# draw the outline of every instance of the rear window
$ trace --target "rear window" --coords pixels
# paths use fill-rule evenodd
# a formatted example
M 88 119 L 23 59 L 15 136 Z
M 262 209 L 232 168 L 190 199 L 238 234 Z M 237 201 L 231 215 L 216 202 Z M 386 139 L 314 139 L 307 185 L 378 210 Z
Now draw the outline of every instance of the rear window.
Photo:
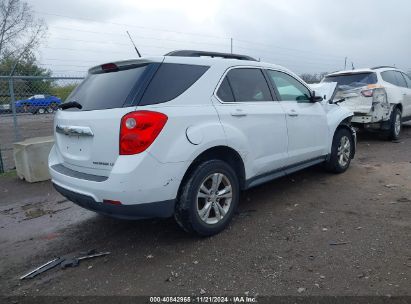
M 86 78 L 69 96 L 66 101 L 68 102 L 75 101 L 82 105 L 82 111 L 93 110 L 98 110 L 116 108 L 120 108 L 133 97 L 130 93 L 137 83 L 141 82 L 148 65 L 144 65 L 136 68 L 107 73 L 89 74 Z
M 157 71 L 145 92 L 139 104 L 140 105 L 147 105 L 161 103 L 169 101 L 179 96 L 189 88 L 208 70 L 208 66 L 181 64 L 163 63 Z
M 136 67 L 108 73 L 89 74 L 86 78 L 70 95 L 67 99 L 66 102 L 76 101 L 82 105 L 82 111 L 120 108 L 125 106 L 158 104 L 169 101 L 179 96 L 194 84 L 205 72 L 210 67 L 195 65 L 165 63 L 161 64 L 155 63 L 151 63 Z M 78 110 L 76 107 L 69 110 Z
M 324 82 L 337 82 L 337 83 L 340 88 L 344 88 L 345 86 L 348 88 L 355 88 L 365 86 L 371 84 L 376 84 L 378 80 L 376 74 L 372 72 L 368 72 L 370 73 L 354 73 L 326 76 L 323 81 Z

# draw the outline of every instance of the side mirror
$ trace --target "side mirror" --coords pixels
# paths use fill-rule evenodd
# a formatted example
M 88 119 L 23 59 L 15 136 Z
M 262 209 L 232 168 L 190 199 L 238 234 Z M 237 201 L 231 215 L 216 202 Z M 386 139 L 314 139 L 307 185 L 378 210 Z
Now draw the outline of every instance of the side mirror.
M 311 97 L 311 102 L 316 103 L 314 102 L 319 102 L 323 101 L 323 97 L 319 96 L 318 97 L 315 93 L 315 91 L 313 91 Z

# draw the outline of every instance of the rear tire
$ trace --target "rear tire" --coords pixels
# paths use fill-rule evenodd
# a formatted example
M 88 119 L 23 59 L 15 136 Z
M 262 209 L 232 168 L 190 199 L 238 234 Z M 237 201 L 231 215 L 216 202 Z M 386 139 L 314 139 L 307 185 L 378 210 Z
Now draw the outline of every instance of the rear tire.
M 341 173 L 345 172 L 348 168 L 350 164 L 354 151 L 354 140 L 352 135 L 350 131 L 345 128 L 339 128 L 334 135 L 333 141 L 332 145 L 330 158 L 325 162 L 325 166 L 328 171 L 335 173 Z
M 209 236 L 214 235 L 224 230 L 231 220 L 238 203 L 240 190 L 238 179 L 234 170 L 226 163 L 220 160 L 210 160 L 200 164 L 190 174 L 182 186 L 175 210 L 175 217 L 176 221 L 185 231 L 202 236 Z
M 401 130 L 402 113 L 400 109 L 397 107 L 395 107 L 392 112 L 391 114 L 390 123 L 390 128 L 388 132 L 388 139 L 391 140 L 398 140 L 400 136 Z
M 46 109 L 44 108 L 40 108 L 35 112 L 38 114 L 45 114 L 46 113 Z

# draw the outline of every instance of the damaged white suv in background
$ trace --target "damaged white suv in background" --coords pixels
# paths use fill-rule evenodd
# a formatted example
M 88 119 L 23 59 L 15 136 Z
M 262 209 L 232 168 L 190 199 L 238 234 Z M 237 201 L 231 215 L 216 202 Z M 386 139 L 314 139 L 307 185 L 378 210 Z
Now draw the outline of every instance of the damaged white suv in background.
M 354 113 L 352 124 L 357 127 L 372 130 L 379 130 L 385 133 L 389 139 L 393 140 L 398 139 L 400 135 L 402 122 L 411 120 L 411 81 L 408 75 L 394 67 L 381 66 L 368 69 L 359 69 L 337 72 L 326 75 L 322 82 L 335 82 L 339 84 L 333 101 L 345 106 Z

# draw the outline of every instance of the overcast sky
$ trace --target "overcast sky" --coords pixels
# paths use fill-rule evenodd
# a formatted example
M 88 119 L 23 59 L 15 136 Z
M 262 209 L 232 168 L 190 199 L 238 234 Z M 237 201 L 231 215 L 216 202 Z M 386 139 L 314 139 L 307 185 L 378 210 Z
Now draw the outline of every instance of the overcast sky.
M 376 1 L 366 0 L 361 1 L 301 0 L 209 0 L 205 1 L 183 0 L 69 0 L 28 0 L 37 15 L 47 22 L 49 28 L 48 39 L 39 50 L 39 60 L 41 64 L 52 69 L 56 75 L 74 75 L 83 74 L 91 65 L 122 59 L 135 58 L 136 54 L 125 32 L 129 31 L 143 56 L 158 55 L 177 49 L 193 49 L 230 52 L 230 37 L 232 37 L 234 52 L 253 56 L 265 61 L 282 65 L 298 73 L 309 72 L 319 72 L 340 70 L 344 68 L 344 58 L 348 57 L 348 67 L 353 62 L 356 68 L 380 65 L 394 65 L 407 71 L 411 69 L 411 2 L 407 0 Z

